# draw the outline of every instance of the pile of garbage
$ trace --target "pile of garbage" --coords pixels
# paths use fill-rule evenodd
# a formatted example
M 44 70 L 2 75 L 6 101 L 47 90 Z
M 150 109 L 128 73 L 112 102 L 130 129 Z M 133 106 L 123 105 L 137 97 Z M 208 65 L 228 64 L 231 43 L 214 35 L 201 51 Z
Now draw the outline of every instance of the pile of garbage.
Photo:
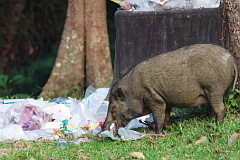
M 120 5 L 123 10 L 136 11 L 154 11 L 161 10 L 180 9 L 186 9 L 205 8 L 216 8 L 221 6 L 221 0 L 110 0 Z
M 91 86 L 87 88 L 85 96 L 82 100 L 78 100 L 73 98 L 56 98 L 51 102 L 40 99 L 36 100 L 32 99 L 18 99 L 0 100 L 0 141 L 4 141 L 9 140 L 13 141 L 18 140 L 27 140 L 50 139 L 58 139 L 64 138 L 68 135 L 73 135 L 74 137 L 78 137 L 85 134 L 95 134 L 99 133 L 104 122 L 106 118 L 108 107 L 109 102 L 104 100 L 108 94 L 109 88 L 102 88 L 96 89 Z M 148 115 L 131 121 L 126 127 L 126 129 L 129 129 L 141 127 L 145 127 L 147 126 L 139 122 L 139 119 L 147 120 L 149 121 L 153 120 L 152 116 Z
M 103 88 L 95 89 L 90 86 L 86 91 L 85 98 L 79 100 L 72 98 L 56 98 L 51 102 L 45 101 L 42 99 L 35 100 L 33 99 L 20 99 L 0 100 L 0 141 L 11 140 L 19 140 L 21 139 L 26 140 L 49 139 L 54 139 L 63 138 L 67 134 L 71 133 L 75 136 L 79 136 L 83 134 L 92 133 L 96 133 L 101 131 L 101 126 L 104 122 L 107 114 L 108 101 L 104 101 L 107 95 L 109 88 Z

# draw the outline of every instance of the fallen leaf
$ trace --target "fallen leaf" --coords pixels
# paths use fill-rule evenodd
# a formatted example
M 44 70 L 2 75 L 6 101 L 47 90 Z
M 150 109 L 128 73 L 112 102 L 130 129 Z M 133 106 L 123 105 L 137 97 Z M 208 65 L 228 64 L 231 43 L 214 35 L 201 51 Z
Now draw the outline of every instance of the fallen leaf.
M 235 117 L 230 117 L 231 120 L 236 121 L 238 119 Z
M 18 158 L 26 159 L 26 157 L 24 157 L 21 155 L 17 155 Z
M 207 138 L 206 136 L 203 136 L 199 138 L 195 143 L 195 144 L 199 144 L 204 142 L 208 139 Z
M 219 132 L 215 134 L 210 134 L 210 136 L 214 136 L 222 134 L 223 133 Z
M 74 151 L 74 153 L 78 153 L 83 151 L 85 149 L 79 149 L 81 150 Z
M 78 157 L 80 159 L 87 159 L 90 158 L 82 154 L 79 154 Z
M 151 144 L 155 147 L 159 146 L 157 145 L 156 142 L 155 143 L 151 137 L 149 137 L 149 140 Z
M 137 145 L 133 143 L 130 148 L 134 148 L 138 146 L 139 145 Z
M 140 159 L 145 159 L 145 157 L 142 152 L 131 152 L 129 155 L 135 158 Z
M 4 151 L 0 151 L 0 156 L 6 156 L 9 155 L 5 152 Z
M 234 133 L 228 140 L 229 143 L 233 143 L 234 142 L 240 137 L 240 133 Z
M 220 153 L 220 149 L 218 148 L 216 148 L 215 151 L 216 153 Z
M 29 149 L 33 148 L 34 144 L 35 143 L 31 142 L 27 144 L 26 143 L 26 147 Z
M 27 146 L 24 142 L 20 141 L 18 141 L 14 144 L 14 148 L 17 149 L 22 149 L 27 147 Z
M 45 160 L 52 160 L 56 159 L 52 157 L 49 157 L 45 158 Z
M 116 157 L 110 156 L 109 159 L 113 160 L 118 159 Z

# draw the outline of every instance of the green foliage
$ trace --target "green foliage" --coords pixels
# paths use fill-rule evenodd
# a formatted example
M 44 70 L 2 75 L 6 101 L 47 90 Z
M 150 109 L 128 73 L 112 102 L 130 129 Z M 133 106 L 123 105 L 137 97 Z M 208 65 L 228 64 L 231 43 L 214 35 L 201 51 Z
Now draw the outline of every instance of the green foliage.
M 239 89 L 235 89 L 228 97 L 225 103 L 225 105 L 227 108 L 228 112 L 232 113 L 236 113 L 236 112 L 240 111 L 240 99 L 236 99 L 236 97 L 235 99 L 236 95 L 240 94 L 240 90 Z
M 0 74 L 0 96 L 10 96 L 16 87 L 18 85 L 23 82 L 24 79 L 22 75 L 17 75 L 13 76 Z
M 24 74 L 25 79 L 23 83 L 17 87 L 18 92 L 20 93 L 29 94 L 35 97 L 39 95 L 42 90 L 43 85 L 44 86 L 48 79 L 54 64 L 56 55 L 57 53 L 57 46 L 55 46 L 51 52 L 53 52 L 47 56 L 43 58 L 43 59 L 31 62 L 27 68 L 23 68 L 18 72 L 21 73 L 23 76 Z

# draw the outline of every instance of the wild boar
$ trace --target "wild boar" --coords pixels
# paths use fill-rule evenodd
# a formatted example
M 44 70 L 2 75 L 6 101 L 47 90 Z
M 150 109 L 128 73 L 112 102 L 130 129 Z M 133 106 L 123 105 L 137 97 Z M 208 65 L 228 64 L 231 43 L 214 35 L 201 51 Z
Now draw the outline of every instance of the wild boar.
M 106 120 L 102 129 L 106 131 L 113 122 L 119 127 L 125 126 L 130 120 L 147 114 L 152 113 L 155 124 L 155 132 L 158 133 L 162 132 L 164 126 L 169 126 L 170 111 L 171 107 L 183 108 L 196 107 L 209 103 L 217 117 L 218 122 L 223 120 L 225 113 L 225 108 L 223 102 L 224 96 L 231 86 L 235 86 L 237 80 L 238 74 L 236 63 L 234 57 L 225 49 L 219 46 L 211 44 L 196 44 L 194 45 L 188 46 L 150 58 L 138 64 L 131 69 L 121 78 L 112 85 L 109 95 L 109 106 Z

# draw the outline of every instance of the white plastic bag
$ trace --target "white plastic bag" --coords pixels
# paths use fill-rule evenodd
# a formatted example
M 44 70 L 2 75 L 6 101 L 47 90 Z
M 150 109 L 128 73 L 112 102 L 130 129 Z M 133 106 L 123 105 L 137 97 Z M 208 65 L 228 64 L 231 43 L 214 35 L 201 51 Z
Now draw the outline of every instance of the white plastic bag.
M 24 131 L 26 131 L 40 129 L 42 124 L 44 123 L 52 120 L 51 118 L 51 114 L 44 112 L 44 108 L 46 107 L 47 103 L 41 99 L 39 100 L 27 99 L 23 101 L 18 103 L 13 104 L 12 106 L 7 112 L 8 117 L 11 123 L 15 123 L 20 125 Z
M 192 7 L 195 8 L 216 8 L 220 6 L 220 0 L 190 0 L 192 1 L 191 4 L 192 2 Z
M 28 139 L 23 130 L 21 126 L 16 124 L 11 124 L 2 129 L 0 129 L 0 141 L 11 140 L 18 140 L 22 139 L 24 140 L 28 140 Z
M 26 131 L 24 132 L 27 138 L 27 140 L 33 140 L 42 139 L 40 138 L 45 139 L 57 139 L 59 138 L 55 133 L 53 129 L 38 129 L 40 130 Z
M 149 1 L 157 3 L 162 5 L 166 3 L 166 2 L 170 0 L 149 0 Z
M 79 113 L 84 117 L 85 122 L 91 121 L 94 122 L 99 122 L 99 120 L 101 120 L 105 119 L 104 116 L 106 117 L 107 111 L 107 107 L 108 103 L 105 101 L 104 100 L 106 97 L 109 91 L 109 88 L 98 88 L 100 89 L 96 89 L 96 91 L 86 97 L 81 101 L 78 104 L 80 109 Z
M 153 9 L 156 10 L 163 10 L 178 9 L 185 9 L 187 5 L 186 2 L 186 0 L 170 0 L 168 1 L 167 1 L 163 4 L 156 3 L 153 5 Z
M 151 11 L 152 9 L 151 4 L 150 6 L 149 0 L 123 0 L 130 3 L 133 5 L 138 5 L 136 6 L 139 7 L 134 10 L 143 11 Z
M 62 104 L 53 104 L 47 101 L 43 101 L 42 99 L 36 100 L 31 99 L 27 99 L 23 101 L 12 105 L 7 112 L 8 118 L 9 119 L 11 123 L 15 123 L 21 125 L 24 131 L 29 131 L 41 129 L 43 125 L 47 122 L 51 122 L 53 121 L 60 122 L 63 120 L 67 120 L 71 119 L 72 115 L 71 114 L 69 108 Z
M 152 122 L 154 121 L 153 118 L 152 114 L 147 114 L 149 115 L 142 116 L 138 118 L 136 118 L 130 121 L 125 127 L 127 129 L 142 128 L 146 127 L 148 126 L 144 124 L 139 122 L 139 120 Z

